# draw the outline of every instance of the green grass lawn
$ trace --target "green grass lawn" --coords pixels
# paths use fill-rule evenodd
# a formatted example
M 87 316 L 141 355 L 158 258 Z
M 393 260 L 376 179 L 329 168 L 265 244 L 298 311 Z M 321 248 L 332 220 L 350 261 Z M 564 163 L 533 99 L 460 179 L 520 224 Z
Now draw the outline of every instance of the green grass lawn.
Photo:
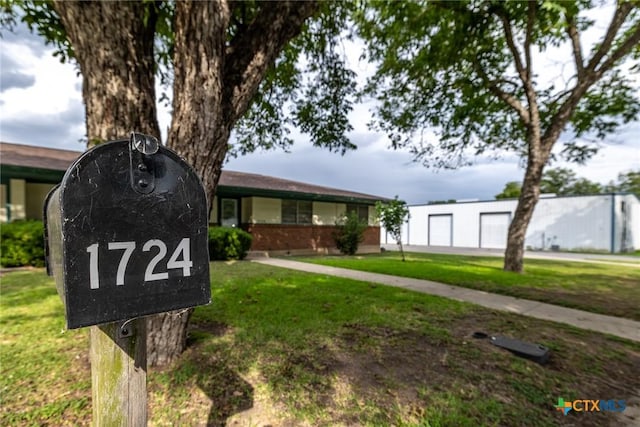
M 305 262 L 427 280 L 523 298 L 605 314 L 640 320 L 640 268 L 625 265 L 532 259 L 525 259 L 525 271 L 522 275 L 502 271 L 503 262 L 502 258 L 440 254 L 406 253 L 406 262 L 402 262 L 398 251 L 385 253 L 351 257 L 343 256 L 311 257 L 299 259 Z
M 224 263 L 212 263 L 212 305 L 197 308 L 191 322 L 189 348 L 175 364 L 148 371 L 149 425 L 274 425 L 406 425 L 435 426 L 521 425 L 542 426 L 569 425 L 620 425 L 620 418 L 612 413 L 562 415 L 553 408 L 559 399 L 631 399 L 639 388 L 640 345 L 599 334 L 400 289 L 321 275 L 315 275 L 246 262 Z M 91 392 L 87 329 L 64 331 L 63 309 L 52 280 L 40 270 L 9 273 L 1 278 L 0 296 L 0 388 L 2 395 L 0 426 L 42 425 L 61 426 L 89 425 L 91 416 Z M 550 362 L 543 367 L 469 336 L 479 330 L 543 344 L 553 350 Z

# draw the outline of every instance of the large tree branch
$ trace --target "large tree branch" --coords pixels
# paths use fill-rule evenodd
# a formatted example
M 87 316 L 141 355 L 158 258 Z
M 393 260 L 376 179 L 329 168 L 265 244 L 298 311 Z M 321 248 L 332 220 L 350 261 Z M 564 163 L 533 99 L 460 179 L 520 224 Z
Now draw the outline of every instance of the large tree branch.
M 536 17 L 537 7 L 537 3 L 533 1 L 528 1 L 528 14 L 524 48 L 526 72 L 526 77 L 527 81 L 531 81 L 532 77 L 532 66 L 531 49 L 533 29 Z
M 620 28 L 633 7 L 634 7 L 631 2 L 620 2 L 614 14 L 614 16 L 605 35 L 604 39 L 586 67 L 589 71 L 594 72 L 602 59 L 610 49 Z
M 497 13 L 502 23 L 506 41 L 509 48 L 512 54 L 515 67 L 522 82 L 528 104 L 526 109 L 518 100 L 517 104 L 520 106 L 516 109 L 525 125 L 532 133 L 539 134 L 539 129 L 540 123 L 537 102 L 537 98 L 532 78 L 532 64 L 531 49 L 533 30 L 536 17 L 536 7 L 535 2 L 529 2 L 526 31 L 523 49 L 525 57 L 525 64 L 522 63 L 522 59 L 519 51 L 516 45 L 512 27 L 508 17 L 502 10 Z M 509 101 L 504 96 L 498 95 L 500 99 L 506 102 L 514 108 L 513 100 Z M 519 108 L 525 110 L 525 112 L 517 110 Z M 491 90 L 496 94 L 495 90 Z
M 551 119 L 551 124 L 546 130 L 542 138 L 545 147 L 550 150 L 564 128 L 571 118 L 580 100 L 589 89 L 593 85 L 623 57 L 629 53 L 633 47 L 640 43 L 640 26 L 636 28 L 599 67 L 598 64 L 611 48 L 621 27 L 633 6 L 628 3 L 623 3 L 618 7 L 602 43 L 584 71 L 582 77 L 579 76 L 575 86 L 558 110 Z
M 299 34 L 305 21 L 317 11 L 319 4 L 315 1 L 281 1 L 260 3 L 260 9 L 255 19 L 233 39 L 228 47 L 223 74 L 224 97 L 223 102 L 227 109 L 228 123 L 233 123 L 241 117 L 249 107 L 251 99 L 256 92 L 268 69 L 275 61 L 283 48 L 292 38 Z
M 634 32 L 630 34 L 628 38 L 608 57 L 596 71 L 599 77 L 614 66 L 616 62 L 629 53 L 634 47 L 640 43 L 640 26 L 637 26 Z
M 566 31 L 571 41 L 573 53 L 577 76 L 579 80 L 581 79 L 584 74 L 584 64 L 582 54 L 582 49 L 580 39 L 575 20 L 575 16 L 569 16 L 567 13 L 566 18 L 567 24 Z
M 505 91 L 498 85 L 499 81 L 497 80 L 491 80 L 479 62 L 479 58 L 477 58 L 473 65 L 476 71 L 482 80 L 484 85 L 497 97 L 504 102 L 516 112 L 527 127 L 530 122 L 530 116 L 528 111 L 516 97 Z M 507 82 L 515 85 L 512 81 L 507 81 Z
M 514 61 L 515 68 L 523 82 L 527 81 L 527 73 L 524 65 L 523 65 L 519 50 L 515 44 L 515 41 L 511 24 L 507 16 L 502 13 L 498 13 L 498 16 L 502 22 L 506 40 L 509 48 L 512 54 Z
M 571 118 L 580 100 L 591 86 L 598 80 L 590 78 L 585 78 L 585 79 L 578 81 L 575 87 L 571 90 L 569 95 L 551 119 L 550 124 L 542 136 L 542 143 L 546 150 L 550 151 L 560 134 Z
M 527 133 L 528 145 L 533 149 L 538 143 L 541 131 L 540 126 L 540 117 L 538 105 L 537 94 L 534 87 L 533 79 L 531 49 L 533 34 L 533 28 L 535 23 L 537 12 L 537 3 L 533 1 L 528 2 L 527 24 L 524 44 L 523 48 L 525 56 L 526 65 L 525 74 L 526 78 L 523 81 L 526 96 L 528 101 L 529 123 L 527 123 Z

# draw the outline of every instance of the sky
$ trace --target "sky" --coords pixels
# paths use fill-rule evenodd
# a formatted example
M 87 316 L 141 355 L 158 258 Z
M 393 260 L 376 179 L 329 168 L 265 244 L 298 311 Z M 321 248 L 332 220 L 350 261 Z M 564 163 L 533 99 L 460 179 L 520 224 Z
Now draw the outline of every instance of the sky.
M 349 135 L 350 140 L 358 145 L 358 149 L 347 153 L 343 156 L 312 146 L 304 135 L 294 134 L 295 143 L 288 153 L 281 151 L 260 151 L 228 160 L 224 169 L 260 174 L 391 198 L 397 196 L 411 204 L 421 204 L 436 200 L 491 200 L 502 190 L 508 181 L 522 181 L 524 170 L 520 166 L 520 159 L 508 153 L 499 159 L 477 158 L 475 165 L 453 170 L 429 169 L 418 163 L 414 163 L 409 152 L 390 150 L 387 136 L 368 130 L 367 124 L 372 118 L 371 105 L 357 105 L 350 117 L 354 129 Z M 62 64 L 52 54 L 54 50 L 39 37 L 20 25 L 13 33 L 3 30 L 0 42 L 0 141 L 80 151 L 85 148 L 81 140 L 85 137 L 84 110 L 81 91 L 82 83 L 74 64 Z M 634 122 L 619 129 L 587 164 L 583 166 L 561 162 L 554 163 L 551 167 L 570 167 L 579 176 L 604 184 L 617 179 L 618 173 L 640 168 L 640 123 Z M 353 68 L 362 75 L 371 71 L 368 65 L 356 62 L 360 52 L 356 44 L 348 49 Z M 161 130 L 167 129 L 170 122 L 170 111 L 160 106 L 159 117 Z

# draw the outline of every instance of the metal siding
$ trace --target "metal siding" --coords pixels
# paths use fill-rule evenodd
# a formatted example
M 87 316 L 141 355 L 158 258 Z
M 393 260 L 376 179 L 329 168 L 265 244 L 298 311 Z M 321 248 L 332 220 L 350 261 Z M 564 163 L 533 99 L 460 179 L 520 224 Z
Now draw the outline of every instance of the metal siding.
M 478 247 L 478 242 L 479 224 L 477 219 L 474 220 L 470 218 L 477 218 L 478 212 L 478 205 L 474 204 L 458 204 L 453 206 L 453 227 L 455 231 L 453 238 L 453 246 L 460 247 Z
M 415 245 L 428 245 L 428 218 L 426 211 L 423 207 L 419 207 L 411 212 L 409 222 L 410 244 Z
M 614 241 L 615 252 L 620 252 L 624 251 L 629 252 L 640 248 L 640 201 L 632 194 L 616 195 L 615 217 L 616 221 Z M 622 207 L 624 202 L 624 212 Z
M 619 232 L 614 242 L 616 249 L 620 251 L 622 224 L 620 201 L 625 200 L 630 209 L 627 229 L 629 245 L 636 249 L 640 248 L 640 201 L 632 195 L 617 196 L 616 207 L 613 213 L 611 207 L 611 195 L 595 195 L 569 197 L 543 198 L 539 200 L 526 233 L 525 246 L 530 249 L 551 249 L 551 245 L 557 245 L 560 250 L 577 250 L 581 249 L 609 251 L 611 246 L 612 218 L 616 221 L 615 229 Z M 456 247 L 480 247 L 480 214 L 503 213 L 510 212 L 512 218 L 517 204 L 517 200 L 501 200 L 503 201 L 469 202 L 450 204 L 410 206 L 411 224 L 403 229 L 403 242 L 421 245 L 428 245 L 428 230 L 424 230 L 430 215 L 452 214 L 452 227 L 455 231 L 452 237 L 452 245 Z
M 583 249 L 609 251 L 611 243 L 611 196 L 592 196 L 540 199 L 536 207 L 531 221 L 527 230 L 525 244 L 527 248 L 538 250 L 548 250 L 555 246 L 561 250 L 578 250 Z
M 433 215 L 452 214 L 452 228 L 454 231 L 452 237 L 452 246 L 459 247 L 479 247 L 479 235 L 480 231 L 479 214 L 483 212 L 494 212 L 498 213 L 513 212 L 517 203 L 515 200 L 498 201 L 471 203 L 467 202 L 454 204 L 422 205 L 409 207 L 412 220 L 411 234 L 408 240 L 413 244 L 427 245 L 429 241 L 424 241 L 428 236 L 428 231 L 423 233 L 419 223 L 428 224 L 429 215 Z M 413 227 L 415 223 L 418 227 Z
M 629 201 L 628 205 L 630 206 L 629 212 L 631 216 L 628 218 L 629 224 L 630 240 L 633 250 L 640 250 L 640 202 L 636 196 L 630 195 L 626 197 Z
M 404 223 L 402 228 L 403 244 L 409 244 L 409 223 L 408 221 Z M 404 239 L 404 236 L 406 236 L 406 239 Z

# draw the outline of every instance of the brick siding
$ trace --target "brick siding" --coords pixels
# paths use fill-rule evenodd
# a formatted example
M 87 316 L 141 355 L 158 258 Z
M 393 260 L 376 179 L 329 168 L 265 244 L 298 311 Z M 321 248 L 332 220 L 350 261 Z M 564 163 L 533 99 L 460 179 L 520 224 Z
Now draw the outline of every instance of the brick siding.
M 242 228 L 252 234 L 253 238 L 251 251 L 278 251 L 301 250 L 309 250 L 318 251 L 326 249 L 332 249 L 336 247 L 333 235 L 336 229 L 336 226 L 292 225 L 270 224 L 243 224 Z M 380 247 L 380 227 L 372 226 L 366 229 L 364 233 L 364 239 L 361 245 L 364 246 L 371 245 Z

